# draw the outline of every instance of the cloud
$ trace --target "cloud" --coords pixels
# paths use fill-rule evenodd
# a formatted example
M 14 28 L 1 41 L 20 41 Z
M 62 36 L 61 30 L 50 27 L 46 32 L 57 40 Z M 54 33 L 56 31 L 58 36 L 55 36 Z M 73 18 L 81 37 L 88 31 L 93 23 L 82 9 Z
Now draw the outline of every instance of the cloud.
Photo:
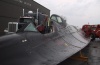
M 83 25 L 88 23 L 89 22 L 91 24 L 99 24 L 100 20 L 100 0 L 45 0 L 39 1 L 41 0 L 36 0 L 37 2 L 43 5 L 51 10 L 51 14 L 58 14 L 63 16 L 67 18 L 67 23 L 69 23 L 69 24 L 81 27 Z

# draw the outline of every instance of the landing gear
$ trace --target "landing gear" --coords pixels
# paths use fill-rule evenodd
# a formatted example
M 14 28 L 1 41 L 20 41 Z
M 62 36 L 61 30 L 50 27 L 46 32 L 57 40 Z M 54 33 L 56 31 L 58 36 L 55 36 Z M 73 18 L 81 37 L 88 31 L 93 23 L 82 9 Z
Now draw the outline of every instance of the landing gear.
M 83 54 L 82 51 L 80 51 L 78 56 L 72 56 L 71 59 L 83 61 L 87 62 L 88 61 L 88 57 Z

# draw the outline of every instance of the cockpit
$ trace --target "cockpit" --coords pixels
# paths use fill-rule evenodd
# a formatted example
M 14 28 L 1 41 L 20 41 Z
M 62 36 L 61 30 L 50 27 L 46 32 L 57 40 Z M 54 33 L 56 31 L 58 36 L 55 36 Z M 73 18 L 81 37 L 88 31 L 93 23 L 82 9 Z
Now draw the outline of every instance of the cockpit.
M 50 19 L 54 21 L 60 25 L 64 27 L 66 27 L 66 20 L 62 17 L 58 15 L 54 14 L 50 16 L 52 17 Z

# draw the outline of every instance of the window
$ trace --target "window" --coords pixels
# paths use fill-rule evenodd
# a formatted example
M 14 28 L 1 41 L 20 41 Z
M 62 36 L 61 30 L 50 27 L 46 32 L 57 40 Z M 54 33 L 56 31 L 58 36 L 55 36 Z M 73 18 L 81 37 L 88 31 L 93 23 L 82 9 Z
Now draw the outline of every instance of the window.
M 57 20 L 55 16 L 53 16 L 52 15 L 51 20 L 57 21 Z
M 37 31 L 37 30 L 33 24 L 31 23 L 23 30 L 26 31 Z
M 91 30 L 96 30 L 96 27 L 92 27 Z
M 57 17 L 58 23 L 62 23 L 62 19 L 59 17 Z
M 34 20 L 29 18 L 20 18 L 20 23 L 25 23 L 34 22 Z

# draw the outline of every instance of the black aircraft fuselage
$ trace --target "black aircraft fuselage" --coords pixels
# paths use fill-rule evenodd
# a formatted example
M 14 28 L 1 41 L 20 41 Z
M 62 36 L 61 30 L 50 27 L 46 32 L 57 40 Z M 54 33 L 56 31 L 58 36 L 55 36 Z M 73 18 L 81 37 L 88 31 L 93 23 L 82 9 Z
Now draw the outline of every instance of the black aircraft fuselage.
M 52 22 L 52 26 L 50 30 L 52 30 L 49 33 L 41 34 L 32 23 L 28 23 L 27 25 L 17 32 L 13 34 L 7 35 L 0 37 L 0 65 L 55 65 L 68 58 L 79 51 L 86 46 L 89 42 L 90 41 L 82 37 L 82 34 L 78 31 L 77 31 L 75 27 L 67 25 L 67 27 L 65 22 L 60 16 L 56 15 L 52 15 L 51 18 Z M 77 34 L 78 37 L 81 37 L 81 39 L 75 38 L 74 34 Z M 74 33 L 73 31 L 74 29 Z

